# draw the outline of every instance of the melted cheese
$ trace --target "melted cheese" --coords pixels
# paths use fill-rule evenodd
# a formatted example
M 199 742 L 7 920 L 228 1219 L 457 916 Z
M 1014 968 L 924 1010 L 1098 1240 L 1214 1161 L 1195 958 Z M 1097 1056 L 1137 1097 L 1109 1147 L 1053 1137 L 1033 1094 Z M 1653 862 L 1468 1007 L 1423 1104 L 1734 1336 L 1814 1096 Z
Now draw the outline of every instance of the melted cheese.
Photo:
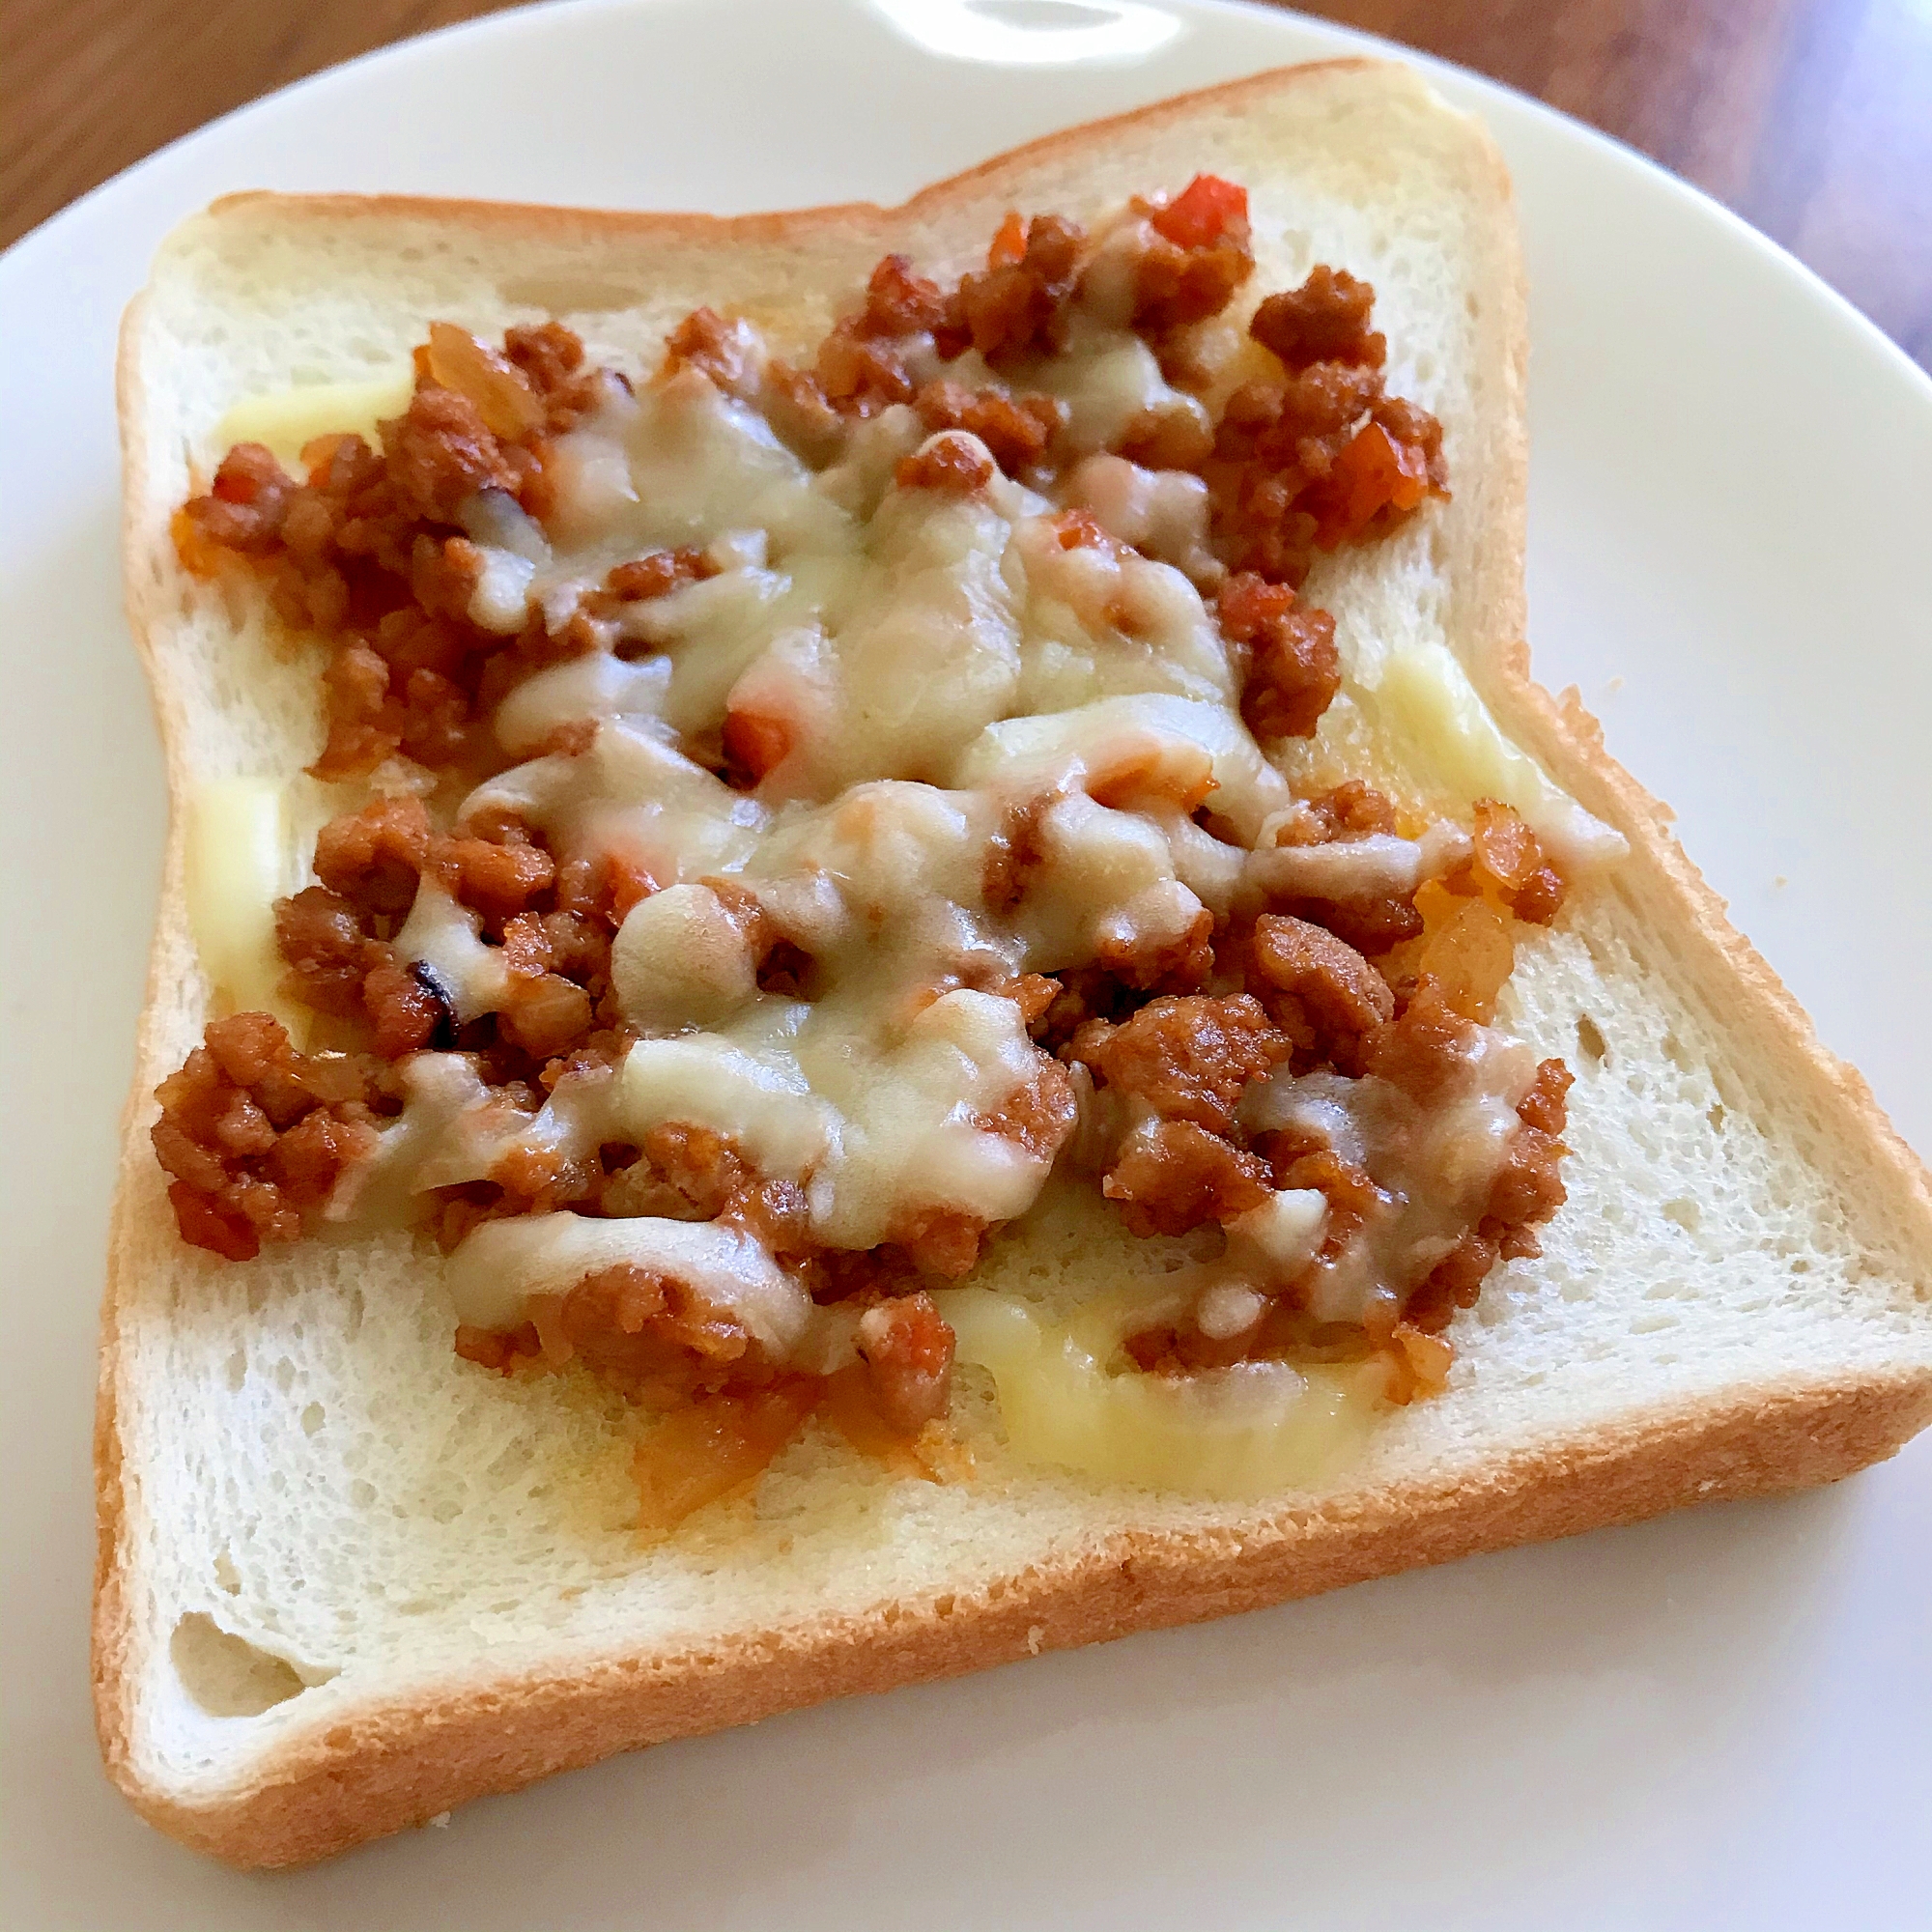
M 1204 407 L 1194 398 L 1173 388 L 1163 378 L 1155 354 L 1143 338 L 1127 329 L 1104 327 L 1089 316 L 1079 316 L 1072 325 L 1065 354 L 1029 373 L 1029 384 L 1065 403 L 1069 414 L 1065 435 L 1070 448 L 1082 454 L 1115 448 L 1165 418 L 1183 417 L 1206 439 L 1212 433 Z
M 611 978 L 627 1019 L 645 1034 L 674 1033 L 688 1027 L 706 1027 L 724 1019 L 757 993 L 755 964 L 743 932 L 709 887 L 683 882 L 640 900 L 626 919 L 612 946 Z
M 838 1149 L 808 1189 L 814 1232 L 831 1245 L 864 1249 L 895 1236 L 906 1218 L 926 1208 L 956 1211 L 994 1222 L 1013 1218 L 1031 1205 L 1047 1178 L 1050 1163 L 1028 1154 L 1018 1144 L 978 1127 L 977 1118 L 999 1108 L 1036 1072 L 1037 1058 L 1015 1004 L 996 996 L 959 988 L 929 1004 L 900 1029 L 863 993 L 819 1003 L 797 1037 L 798 1060 L 813 1086 L 838 1108 L 841 1121 Z
M 589 1274 L 616 1265 L 634 1265 L 684 1282 L 715 1309 L 734 1317 L 774 1355 L 782 1359 L 811 1327 L 812 1308 L 805 1290 L 780 1269 L 758 1241 L 735 1227 L 714 1222 L 679 1222 L 651 1217 L 601 1220 L 562 1212 L 482 1222 L 467 1236 L 452 1257 L 447 1281 L 459 1321 L 483 1327 L 514 1326 L 533 1294 L 566 1294 Z
M 1537 834 L 1555 862 L 1572 871 L 1620 859 L 1629 849 L 1621 835 L 1593 817 L 1551 781 L 1535 760 L 1504 737 L 1459 661 L 1441 643 L 1428 642 L 1410 646 L 1389 658 L 1374 695 L 1375 710 L 1402 760 L 1412 770 L 1432 773 L 1448 791 L 1462 798 L 1492 798 L 1515 808 Z
M 1018 1299 L 973 1287 L 940 1292 L 934 1297 L 957 1337 L 957 1359 L 991 1372 L 1009 1446 L 1021 1460 L 1071 1469 L 1103 1481 L 1130 1483 L 1225 1500 L 1247 1499 L 1312 1483 L 1331 1472 L 1360 1447 L 1376 1418 L 1386 1377 L 1376 1363 L 1298 1369 L 1281 1362 L 1256 1362 L 1177 1378 L 1115 1371 L 1114 1358 L 1124 1336 L 1182 1313 L 1186 1300 L 1170 1290 L 1135 1290 L 1098 1298 L 1065 1325 L 1049 1321 Z
M 814 1094 L 794 1054 L 752 1051 L 723 1037 L 708 1034 L 641 1041 L 629 1054 L 622 1069 L 621 1115 L 634 1139 L 664 1122 L 687 1122 L 707 1127 L 731 1139 L 766 1174 L 799 1180 L 816 1171 L 834 1145 L 839 1122 L 826 1102 Z
M 1232 706 L 1160 694 L 1103 698 L 1071 711 L 1013 719 L 989 726 L 967 748 L 955 768 L 953 782 L 964 787 L 1002 787 L 1025 795 L 1077 785 L 1122 790 L 1133 798 L 1205 805 L 1227 820 L 1245 840 L 1256 838 L 1264 820 L 1292 803 L 1287 781 L 1267 761 Z
M 1246 856 L 1243 871 L 1245 880 L 1264 894 L 1287 897 L 1305 897 L 1341 902 L 1412 895 L 1425 879 L 1437 877 L 1470 856 L 1471 840 L 1459 827 L 1437 821 L 1418 840 L 1383 834 L 1305 845 L 1262 846 Z
M 413 366 L 406 360 L 387 373 L 363 381 L 304 384 L 242 399 L 230 408 L 211 432 L 210 446 L 223 452 L 239 442 L 264 443 L 287 468 L 298 468 L 302 447 L 321 435 L 355 432 L 373 444 L 379 440 L 379 423 L 407 412 L 414 382 Z
M 1278 1073 L 1249 1087 L 1239 1117 L 1254 1131 L 1293 1127 L 1369 1170 L 1380 1193 L 1360 1230 L 1336 1253 L 1318 1260 L 1304 1287 L 1309 1309 L 1320 1321 L 1360 1322 L 1378 1297 L 1400 1298 L 1418 1286 L 1484 1213 L 1493 1179 L 1520 1122 L 1515 1109 L 1535 1077 L 1536 1056 L 1529 1046 L 1487 1028 L 1474 1028 L 1444 1091 L 1424 1108 L 1398 1088 L 1373 1075 L 1354 1081 L 1322 1072 L 1286 1078 Z
M 1110 696 L 1158 692 L 1226 707 L 1236 699 L 1236 681 L 1218 627 L 1209 616 L 1192 581 L 1173 566 L 1139 555 L 1085 545 L 1064 549 L 1059 531 L 1047 518 L 1025 519 L 1015 529 L 1014 553 L 1025 573 L 1028 596 L 1022 644 L 1019 710 L 1028 713 L 1065 711 Z
M 586 720 L 662 717 L 673 677 L 669 658 L 650 657 L 632 663 L 601 652 L 551 666 L 516 687 L 497 709 L 494 725 L 499 744 L 512 755 L 529 755 L 562 727 Z
M 419 886 L 407 918 L 393 944 L 399 957 L 426 968 L 461 1024 L 500 1009 L 506 1004 L 511 982 L 507 963 L 500 948 L 486 946 L 479 936 L 482 922 L 479 914 L 461 905 L 433 879 L 424 879 Z
M 197 952 L 218 1000 L 231 1009 L 273 1012 L 300 1034 L 299 1010 L 281 998 L 279 987 L 284 969 L 275 942 L 272 901 L 295 890 L 300 874 L 282 789 L 270 780 L 242 778 L 206 781 L 193 791 L 187 805 L 185 861 L 185 897 Z
M 868 531 L 867 568 L 837 632 L 810 633 L 810 642 L 781 639 L 777 661 L 753 660 L 732 697 L 732 707 L 789 722 L 792 750 L 766 781 L 769 794 L 824 798 L 861 781 L 882 778 L 939 779 L 980 728 L 1009 712 L 1016 698 L 1020 663 L 1015 590 L 1004 566 L 1018 491 L 1007 485 L 963 497 L 923 490 L 888 489 Z
M 559 856 L 569 858 L 621 855 L 661 884 L 737 868 L 750 856 L 770 814 L 755 799 L 736 791 L 676 749 L 669 732 L 648 718 L 622 717 L 604 721 L 589 751 L 578 756 L 551 755 L 512 768 L 472 792 L 463 808 L 465 817 L 497 809 L 515 812 L 546 832 Z
M 1069 503 L 1090 510 L 1103 527 L 1121 542 L 1181 570 L 1197 581 L 1216 582 L 1222 571 L 1208 548 L 1209 504 L 1207 484 L 1192 472 L 1149 469 L 1113 454 L 1095 453 L 1078 464 L 1067 478 L 1065 493 Z

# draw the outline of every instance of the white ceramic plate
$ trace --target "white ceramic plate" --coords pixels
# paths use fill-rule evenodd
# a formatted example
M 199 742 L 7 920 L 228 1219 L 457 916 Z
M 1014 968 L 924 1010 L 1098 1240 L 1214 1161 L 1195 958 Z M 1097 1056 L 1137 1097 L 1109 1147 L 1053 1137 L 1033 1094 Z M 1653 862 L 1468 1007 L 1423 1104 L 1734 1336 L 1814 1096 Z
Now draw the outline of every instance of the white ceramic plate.
M 0 259 L 0 645 L 9 684 L 0 716 L 0 1212 L 7 1249 L 0 1919 L 22 1928 L 814 1926 L 1515 1927 L 1922 1927 L 1932 1699 L 1932 1441 L 1830 1494 L 1708 1512 L 1380 1582 L 1317 1602 L 810 1713 L 609 1763 L 297 1877 L 253 1881 L 213 1868 L 140 1826 L 99 1775 L 86 1702 L 93 1336 L 113 1157 L 160 852 L 163 789 L 147 702 L 120 615 L 111 372 L 116 320 L 166 228 L 217 194 L 247 186 L 403 190 L 722 212 L 902 193 L 1026 137 L 1199 84 L 1366 43 L 1282 14 L 1095 0 L 582 1 L 490 19 L 355 64 L 227 119 L 105 186 Z M 1461 72 L 1432 69 L 1445 92 L 1488 117 L 1518 177 L 1534 291 L 1532 626 L 1543 679 L 1579 685 L 1626 763 L 1679 809 L 1686 841 L 1837 1049 L 1861 1063 L 1907 1136 L 1932 1150 L 1926 737 L 1932 723 L 1932 384 L 1823 286 L 1723 212 L 1599 136 Z

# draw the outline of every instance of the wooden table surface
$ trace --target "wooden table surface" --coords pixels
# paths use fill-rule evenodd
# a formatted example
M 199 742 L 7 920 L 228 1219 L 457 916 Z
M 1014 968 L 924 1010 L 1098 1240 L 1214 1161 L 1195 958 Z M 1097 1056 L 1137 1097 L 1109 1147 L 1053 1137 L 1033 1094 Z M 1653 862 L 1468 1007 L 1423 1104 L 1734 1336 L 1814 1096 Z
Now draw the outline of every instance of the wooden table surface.
M 1932 0 L 1325 0 L 1304 10 L 1381 33 L 1494 76 L 1619 136 L 1722 200 L 1830 280 L 1925 366 L 1932 369 Z M 0 0 L 0 246 L 108 176 L 224 111 L 320 69 L 392 41 L 496 9 L 496 0 Z

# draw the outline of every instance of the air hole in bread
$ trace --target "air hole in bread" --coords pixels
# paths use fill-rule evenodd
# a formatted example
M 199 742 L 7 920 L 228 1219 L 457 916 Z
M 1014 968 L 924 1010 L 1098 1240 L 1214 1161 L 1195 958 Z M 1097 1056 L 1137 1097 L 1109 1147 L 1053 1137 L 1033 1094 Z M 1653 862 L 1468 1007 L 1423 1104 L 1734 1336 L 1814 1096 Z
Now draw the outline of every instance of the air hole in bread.
M 295 1366 L 289 1357 L 283 1356 L 274 1364 L 273 1378 L 278 1389 L 285 1393 L 291 1389 L 296 1376 Z
M 240 1594 L 242 1586 L 240 1575 L 228 1549 L 224 1548 L 216 1556 L 213 1566 L 214 1577 L 217 1584 L 225 1593 L 232 1596 Z
M 1727 1112 L 1721 1102 L 1715 1102 L 1707 1111 L 1706 1118 L 1714 1131 L 1722 1131 Z
M 231 1392 L 239 1392 L 243 1386 L 246 1378 L 247 1359 L 244 1351 L 238 1348 L 229 1356 L 226 1366 L 227 1386 Z
M 176 1624 L 170 1645 L 171 1661 L 184 1689 L 200 1710 L 214 1718 L 255 1717 L 302 1693 L 309 1686 L 300 1672 L 288 1661 L 217 1625 L 208 1614 L 196 1612 L 184 1615 Z
M 1700 1225 L 1701 1213 L 1696 1202 L 1689 1198 L 1677 1198 L 1665 1203 L 1662 1209 L 1663 1216 L 1688 1232 L 1694 1233 Z
M 1578 1013 L 1576 1029 L 1578 1051 L 1592 1065 L 1603 1065 L 1608 1058 L 1607 1044 L 1598 1025 L 1588 1013 Z
M 1662 1051 L 1671 1064 L 1681 1071 L 1692 1071 L 1695 1065 L 1693 1057 L 1675 1034 L 1666 1033 L 1662 1041 Z
M 303 1433 L 308 1435 L 313 1436 L 323 1428 L 326 1418 L 326 1412 L 323 1405 L 317 1402 L 311 1402 L 303 1409 L 300 1420 Z

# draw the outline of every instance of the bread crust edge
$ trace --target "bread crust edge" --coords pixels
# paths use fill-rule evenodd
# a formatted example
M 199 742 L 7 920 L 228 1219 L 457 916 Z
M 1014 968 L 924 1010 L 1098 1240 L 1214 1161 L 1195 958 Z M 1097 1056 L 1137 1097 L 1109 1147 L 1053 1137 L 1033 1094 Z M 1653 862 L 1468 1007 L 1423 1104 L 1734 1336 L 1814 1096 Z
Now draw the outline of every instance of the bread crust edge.
M 1039 1654 L 1257 1609 L 1398 1572 L 1643 1520 L 1685 1504 L 1770 1496 L 1830 1483 L 1892 1454 L 1932 1418 L 1932 1370 L 1747 1397 L 1715 1413 L 1689 1406 L 1664 1423 L 1634 1424 L 1514 1458 L 1474 1484 L 1409 1485 L 1347 1511 L 1287 1511 L 1238 1534 L 1123 1532 L 1071 1561 L 967 1602 L 947 1596 L 825 1626 L 812 1624 L 674 1658 L 609 1656 L 573 1670 L 389 1701 L 290 1744 L 237 1792 L 203 1804 L 184 1804 L 134 1777 L 116 1733 L 106 1733 L 110 1775 L 145 1818 L 174 1837 L 227 1863 L 247 1869 L 297 1866 L 429 1821 L 454 1806 L 628 1751 L 839 1698 L 952 1677 Z

